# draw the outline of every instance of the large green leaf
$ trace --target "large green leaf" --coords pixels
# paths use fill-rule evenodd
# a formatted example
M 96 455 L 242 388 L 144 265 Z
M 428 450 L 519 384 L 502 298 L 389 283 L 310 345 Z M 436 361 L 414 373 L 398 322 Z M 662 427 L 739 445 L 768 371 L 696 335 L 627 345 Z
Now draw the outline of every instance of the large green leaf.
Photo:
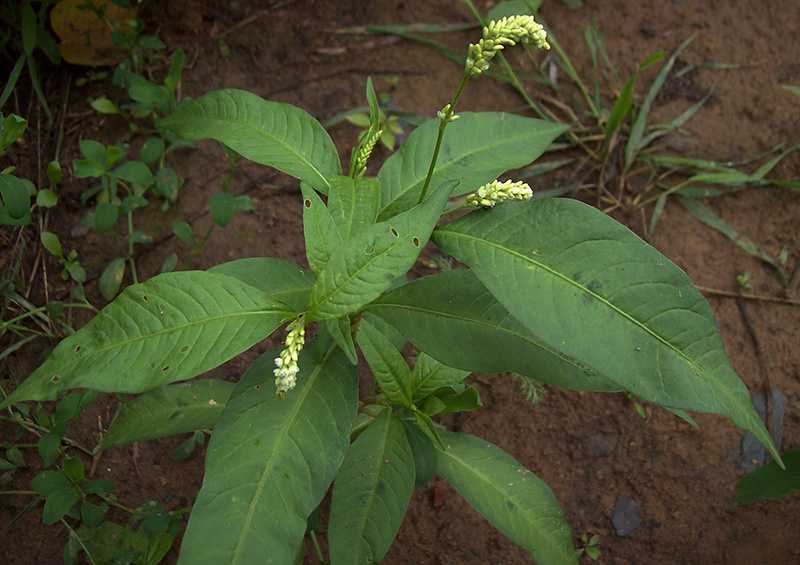
M 432 238 L 441 248 L 469 266 L 498 300 L 540 340 L 565 356 L 585 363 L 604 377 L 640 397 L 670 408 L 720 413 L 758 438 L 778 458 L 777 452 L 751 401 L 747 390 L 734 371 L 724 349 L 711 308 L 683 271 L 623 226 L 591 206 L 573 200 L 543 199 L 499 206 L 489 211 L 478 210 L 435 230 Z
M 61 390 L 82 387 L 112 392 L 143 392 L 171 382 L 188 379 L 217 366 L 265 338 L 287 318 L 296 315 L 291 309 L 250 285 L 228 276 L 200 271 L 161 274 L 141 284 L 131 285 L 84 327 L 61 342 L 46 361 L 0 404 L 0 408 L 25 400 L 54 400 Z
M 333 220 L 338 227 L 343 239 L 347 241 L 375 223 L 380 205 L 380 188 L 374 179 L 359 177 L 355 179 L 349 177 L 342 176 L 334 178 L 331 182 L 332 186 L 328 196 L 328 209 Z
M 567 130 L 568 126 L 547 121 L 496 112 L 465 113 L 447 126 L 431 184 L 435 186 L 452 179 L 460 183 L 454 195 L 470 192 L 495 179 L 505 171 L 527 165 L 539 157 L 556 137 Z M 438 133 L 440 120 L 436 119 L 427 122 L 413 131 L 402 145 L 384 164 L 376 177 L 382 191 L 380 219 L 385 219 L 410 208 L 417 203 L 428 172 Z
M 234 387 L 232 383 L 215 379 L 201 379 L 188 382 L 169 385 L 144 393 L 122 407 L 119 413 L 110 426 L 96 450 L 101 451 L 114 446 L 179 434 L 213 427 L 224 409 Z
M 277 169 L 309 183 L 318 190 L 326 194 L 330 185 L 328 179 L 342 172 L 337 150 L 329 136 L 320 123 L 302 109 L 288 104 L 267 101 L 252 93 L 242 90 L 224 89 L 209 93 L 189 103 L 157 122 L 158 127 L 174 131 L 184 139 L 195 140 L 209 138 L 218 140 L 248 159 Z
M 258 289 L 298 312 L 304 309 L 308 294 L 315 281 L 314 276 L 296 264 L 289 261 L 267 257 L 258 257 L 241 259 L 221 264 L 210 268 L 207 272 L 231 276 Z
M 362 319 L 357 335 L 357 342 L 363 353 L 377 381 L 386 397 L 392 402 L 407 407 L 411 405 L 412 397 L 412 376 L 411 371 L 402 355 L 382 332 L 373 326 L 366 320 Z
M 273 371 L 278 349 L 266 353 L 255 361 L 238 385 L 218 422 L 209 444 L 204 482 L 192 511 L 181 549 L 180 564 L 292 563 L 305 534 L 307 518 L 320 502 L 337 472 L 349 445 L 349 434 L 356 415 L 358 388 L 357 372 L 338 348 L 321 346 L 320 340 L 311 340 L 301 352 L 297 387 L 281 399 L 276 398 Z
M 389 410 L 384 410 L 350 447 L 335 482 L 331 505 L 328 535 L 332 565 L 347 564 L 379 563 L 390 546 L 400 527 L 413 491 L 415 475 L 414 459 L 403 425 Z
M 376 298 L 393 284 L 395 280 L 413 266 L 421 250 L 425 246 L 455 184 L 451 182 L 441 184 L 425 202 L 389 220 L 375 224 L 363 231 L 340 248 L 334 251 L 311 291 L 308 304 L 309 311 L 307 316 L 309 321 L 335 318 L 355 311 Z
M 604 391 L 620 391 L 621 387 L 603 378 L 584 364 L 560 353 L 540 340 L 505 309 L 470 270 L 453 270 L 421 278 L 388 292 L 369 305 L 368 310 L 390 324 L 422 351 L 446 365 L 467 371 L 487 373 L 514 372 L 569 389 Z
M 449 483 L 481 514 L 504 534 L 527 551 L 538 564 L 577 564 L 572 542 L 571 531 L 558 502 L 546 484 L 500 448 L 472 435 L 438 430 L 445 449 L 439 449 L 437 473 Z

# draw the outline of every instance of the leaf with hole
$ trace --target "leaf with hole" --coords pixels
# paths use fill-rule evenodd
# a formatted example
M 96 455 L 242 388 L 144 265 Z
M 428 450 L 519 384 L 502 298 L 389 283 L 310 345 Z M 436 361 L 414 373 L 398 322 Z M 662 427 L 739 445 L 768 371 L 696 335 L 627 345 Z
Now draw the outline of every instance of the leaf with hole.
M 254 287 L 234 278 L 210 272 L 189 271 L 159 275 L 143 283 L 132 285 L 80 330 L 60 342 L 48 359 L 0 404 L 0 409 L 22 400 L 53 400 L 61 390 L 80 387 L 115 392 L 143 392 L 174 381 L 189 379 L 219 365 L 268 336 L 286 319 L 295 314 L 290 308 Z
M 400 274 L 411 268 L 428 239 L 454 187 L 455 182 L 447 182 L 438 187 L 425 202 L 391 219 L 371 226 L 333 252 L 326 266 L 319 274 L 317 281 L 311 291 L 308 304 L 308 321 L 321 320 L 338 317 L 352 312 L 369 303 L 390 287 Z

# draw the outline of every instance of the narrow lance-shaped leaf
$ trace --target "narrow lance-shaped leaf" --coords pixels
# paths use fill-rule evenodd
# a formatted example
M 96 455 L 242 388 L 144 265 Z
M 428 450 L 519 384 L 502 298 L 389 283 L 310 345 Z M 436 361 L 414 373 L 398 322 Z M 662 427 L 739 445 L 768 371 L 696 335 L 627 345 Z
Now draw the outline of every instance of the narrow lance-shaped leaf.
M 403 425 L 389 410 L 384 410 L 350 447 L 334 484 L 328 535 L 332 565 L 346 564 L 379 563 L 389 548 L 399 529 L 411 498 L 415 477 L 414 459 Z
M 357 372 L 338 348 L 324 346 L 316 339 L 309 342 L 299 356 L 298 385 L 283 400 L 276 398 L 273 371 L 278 350 L 269 351 L 255 361 L 237 386 L 211 437 L 208 449 L 204 482 L 192 511 L 182 545 L 179 563 L 196 564 L 292 563 L 305 534 L 307 518 L 323 498 L 338 470 L 349 445 L 349 435 L 356 415 L 358 387 Z
M 303 197 L 303 223 L 306 246 L 306 255 L 310 268 L 315 274 L 319 274 L 326 266 L 332 253 L 343 246 L 346 241 L 333 220 L 327 207 L 315 190 L 305 183 L 301 183 L 301 190 Z
M 497 446 L 469 434 L 455 433 L 438 430 L 445 448 L 439 448 L 437 473 L 449 483 L 482 515 L 504 534 L 527 551 L 538 564 L 577 564 L 572 542 L 571 532 L 559 503 L 544 482 Z
M 162 274 L 140 284 L 131 285 L 83 328 L 60 343 L 46 361 L 0 404 L 0 409 L 23 400 L 54 400 L 61 390 L 82 387 L 112 392 L 143 392 L 171 382 L 192 378 L 223 363 L 268 336 L 287 318 L 295 314 L 290 308 L 251 286 L 229 276 L 197 271 Z
M 328 199 L 328 210 L 343 239 L 347 241 L 375 223 L 380 205 L 380 188 L 374 179 L 359 177 L 355 179 L 349 177 L 342 176 L 332 179 Z
M 384 294 L 368 306 L 369 311 L 387 322 L 422 351 L 448 366 L 468 371 L 488 373 L 514 372 L 569 389 L 603 391 L 620 391 L 622 387 L 600 376 L 585 364 L 563 354 L 538 338 L 516 319 L 486 288 L 470 270 L 452 270 L 418 279 Z
M 175 132 L 184 139 L 195 140 L 209 138 L 218 140 L 248 159 L 274 168 L 307 182 L 323 193 L 327 193 L 329 186 L 328 179 L 341 174 L 341 165 L 335 145 L 319 122 L 303 110 L 292 105 L 265 100 L 247 91 L 232 89 L 224 89 L 209 93 L 187 104 L 171 114 L 159 120 L 156 125 Z
M 322 320 L 336 317 L 353 312 L 372 301 L 392 285 L 399 275 L 411 268 L 425 245 L 450 195 L 455 183 L 449 182 L 438 187 L 425 202 L 389 220 L 372 225 L 334 252 L 311 291 L 308 304 L 308 320 Z
M 454 195 L 470 192 L 491 181 L 507 170 L 526 166 L 540 156 L 556 137 L 567 130 L 568 126 L 547 121 L 496 112 L 476 113 L 460 113 L 460 118 L 447 126 L 430 186 L 437 186 L 443 182 L 453 180 L 460 183 Z M 416 204 L 422 191 L 436 142 L 440 121 L 436 119 L 427 122 L 413 131 L 399 149 L 384 164 L 376 177 L 382 192 L 380 219 L 385 219 L 409 209 Z
M 455 384 L 461 382 L 470 372 L 451 367 L 441 363 L 422 351 L 418 357 L 412 372 L 412 397 L 416 399 L 421 398 L 427 395 L 443 386 Z
M 357 335 L 357 341 L 381 389 L 388 399 L 394 403 L 407 407 L 411 405 L 412 397 L 412 378 L 411 371 L 402 355 L 383 334 L 366 320 L 362 320 Z
M 606 378 L 642 398 L 670 408 L 720 413 L 751 433 L 779 458 L 771 439 L 753 407 L 747 389 L 733 370 L 719 335 L 712 310 L 684 272 L 626 228 L 593 207 L 574 200 L 546 199 L 495 207 L 490 212 L 476 211 L 437 229 L 432 236 L 436 244 L 470 267 L 497 299 L 540 340 L 567 357 L 579 360 Z
M 232 383 L 216 379 L 202 379 L 179 384 L 167 385 L 141 395 L 124 405 L 104 436 L 96 451 L 101 451 L 115 446 L 164 437 L 213 427 L 226 405 L 234 386 Z

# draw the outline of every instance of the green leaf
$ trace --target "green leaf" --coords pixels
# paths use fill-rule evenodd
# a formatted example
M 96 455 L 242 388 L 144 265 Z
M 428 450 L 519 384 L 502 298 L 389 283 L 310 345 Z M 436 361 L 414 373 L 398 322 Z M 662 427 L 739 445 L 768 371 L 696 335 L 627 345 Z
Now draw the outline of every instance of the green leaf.
M 258 289 L 291 308 L 296 314 L 304 309 L 309 292 L 315 281 L 314 276 L 296 264 L 285 260 L 266 257 L 240 259 L 212 267 L 208 272 L 230 276 Z
M 152 173 L 146 165 L 140 161 L 129 161 L 122 164 L 112 171 L 112 175 L 122 180 L 142 186 L 149 186 L 153 185 L 155 181 Z
M 460 183 L 453 195 L 464 194 L 494 180 L 505 171 L 527 165 L 539 157 L 555 138 L 568 129 L 566 125 L 504 113 L 465 113 L 447 126 L 431 185 L 436 186 L 446 181 L 456 180 Z M 385 219 L 410 208 L 417 203 L 425 181 L 438 134 L 439 119 L 427 122 L 413 131 L 397 151 L 387 159 L 376 177 L 382 191 L 380 219 Z
M 437 466 L 437 451 L 434 446 L 434 443 L 420 428 L 405 420 L 403 422 L 404 426 L 412 453 L 415 467 L 415 484 L 417 488 L 423 488 L 435 473 Z
M 57 160 L 53 160 L 48 163 L 46 169 L 46 173 L 49 181 L 54 187 L 58 185 L 61 181 L 63 176 L 62 169 L 60 164 Z
M 125 258 L 116 258 L 108 264 L 101 275 L 99 282 L 99 287 L 102 294 L 107 300 L 112 299 L 118 292 L 121 286 L 124 277 L 126 261 Z
M 671 408 L 723 414 L 756 437 L 779 459 L 778 453 L 753 406 L 748 391 L 731 366 L 716 327 L 716 320 L 708 303 L 680 269 L 622 225 L 591 206 L 573 200 L 544 199 L 498 206 L 488 213 L 480 209 L 437 229 L 431 237 L 437 245 L 468 266 L 508 310 L 544 343 L 569 358 L 580 360 L 610 381 L 644 399 Z
M 56 234 L 48 231 L 43 231 L 40 235 L 40 239 L 42 244 L 48 252 L 57 257 L 63 257 L 61 244 Z
M 440 414 L 446 414 L 463 411 L 471 411 L 483 406 L 479 396 L 479 392 L 476 388 L 469 386 L 462 391 L 455 394 L 451 394 L 436 396 L 445 406 L 436 413 Z
M 56 206 L 58 202 L 58 198 L 56 194 L 53 190 L 49 189 L 42 189 L 37 193 L 36 202 L 37 205 L 44 208 L 52 208 Z
M 455 433 L 438 430 L 445 447 L 439 450 L 437 473 L 449 483 L 480 513 L 504 534 L 527 551 L 536 562 L 542 564 L 570 564 L 577 563 L 573 548 L 571 531 L 559 504 L 547 486 L 536 476 L 497 446 L 469 434 Z
M 84 524 L 87 528 L 96 528 L 101 524 L 108 509 L 107 504 L 103 503 L 103 505 L 98 506 L 88 502 L 83 502 L 80 509 L 81 519 Z
M 31 481 L 31 485 L 35 492 L 43 496 L 48 496 L 57 490 L 62 489 L 71 489 L 72 485 L 68 478 L 62 472 L 56 471 L 43 471 L 36 475 Z
M 28 125 L 28 121 L 15 114 L 10 114 L 3 120 L 0 114 L 0 152 L 1 152 L 19 138 L 24 132 Z M 0 107 L 3 105 L 0 102 Z
M 115 226 L 119 216 L 119 207 L 110 203 L 101 203 L 97 205 L 93 214 L 95 228 L 97 229 L 98 233 L 104 233 L 110 230 Z
M 362 177 L 354 179 L 342 175 L 331 180 L 331 188 L 328 195 L 328 211 L 344 241 L 348 241 L 375 223 L 380 205 L 380 189 L 375 180 Z
M 36 14 L 31 4 L 26 4 L 22 6 L 21 23 L 21 30 L 23 42 L 23 49 L 26 56 L 30 57 L 35 49 L 37 42 L 37 21 Z
M 51 433 L 47 433 L 42 435 L 37 444 L 38 451 L 44 462 L 44 467 L 46 468 L 51 466 L 58 458 L 60 454 L 61 439 L 58 435 Z
M 362 320 L 357 335 L 357 341 L 383 393 L 392 403 L 407 407 L 411 406 L 412 396 L 412 378 L 411 371 L 402 355 L 380 331 L 374 327 L 366 320 Z
M 222 142 L 248 159 L 274 168 L 307 182 L 325 195 L 329 187 L 328 179 L 342 173 L 337 149 L 320 123 L 303 110 L 287 104 L 267 101 L 254 94 L 242 90 L 226 89 L 209 93 L 193 101 L 157 122 L 157 127 L 168 129 L 189 140 L 211 138 Z
M 412 397 L 415 399 L 421 398 L 444 386 L 459 383 L 469 374 L 469 372 L 451 367 L 439 362 L 427 354 L 423 352 L 418 357 L 412 372 Z
M 79 485 L 83 479 L 85 474 L 83 464 L 79 457 L 67 457 L 62 462 L 62 471 L 67 478 L 75 485 Z
M 380 563 L 399 530 L 413 491 L 415 471 L 412 453 L 403 424 L 386 409 L 375 420 L 356 440 L 350 447 L 336 479 L 332 497 L 328 535 L 332 565 L 345 564 Z
M 404 273 L 413 266 L 421 250 L 425 245 L 452 191 L 454 182 L 441 184 L 425 202 L 389 220 L 371 226 L 333 252 L 311 291 L 308 304 L 309 309 L 308 316 L 309 321 L 333 318 L 352 312 L 369 303 L 390 287 L 400 274 Z
M 332 253 L 343 246 L 345 241 L 333 220 L 328 209 L 316 191 L 306 183 L 301 183 L 301 190 L 303 197 L 303 223 L 306 246 L 306 254 L 309 265 L 315 274 L 319 274 L 326 266 Z
M 114 446 L 170 436 L 214 427 L 220 415 L 226 406 L 234 385 L 225 381 L 214 379 L 201 379 L 178 384 L 168 385 L 142 394 L 123 406 L 95 451 L 99 452 Z
M 108 152 L 106 146 L 95 140 L 88 139 L 80 142 L 79 147 L 81 154 L 88 160 L 93 161 L 102 167 L 104 171 L 108 158 Z
M 181 185 L 181 181 L 173 168 L 165 167 L 158 170 L 154 179 L 156 192 L 169 201 L 173 203 L 177 201 L 179 190 Z
M 3 198 L 1 202 L 9 216 L 14 219 L 22 219 L 30 210 L 31 200 L 26 187 L 22 180 L 15 176 L 10 174 L 0 174 L 0 196 Z
M 120 109 L 110 100 L 106 96 L 102 96 L 98 98 L 91 101 L 91 107 L 96 111 L 101 114 L 116 114 L 120 113 Z
M 472 372 L 491 373 L 513 372 L 573 390 L 620 391 L 622 387 L 602 377 L 584 364 L 562 354 L 558 350 L 539 339 L 515 318 L 486 288 L 470 270 L 452 270 L 418 279 L 385 294 L 368 306 L 368 310 L 393 326 L 419 349 L 447 366 Z
M 172 55 L 170 68 L 167 76 L 164 80 L 164 83 L 170 93 L 174 94 L 175 93 L 180 82 L 185 60 L 185 55 L 183 49 L 176 49 Z
M 233 218 L 234 212 L 233 200 L 234 196 L 229 193 L 216 193 L 211 198 L 209 202 L 209 207 L 212 218 L 216 224 L 223 228 L 227 226 Z
M 195 246 L 195 236 L 192 228 L 190 224 L 184 221 L 175 221 L 170 224 L 171 227 L 176 236 L 185 243 L 193 247 Z
M 273 563 L 291 563 L 305 534 L 307 518 L 323 498 L 341 463 L 349 445 L 349 434 L 356 415 L 358 390 L 357 371 L 337 347 L 323 348 L 319 340 L 311 340 L 300 353 L 297 386 L 283 400 L 276 398 L 273 371 L 278 350 L 269 351 L 255 361 L 237 386 L 212 435 L 208 448 L 204 483 L 193 509 L 183 541 L 179 563 L 261 563 L 267 555 Z
M 0 404 L 0 409 L 22 400 L 53 400 L 61 390 L 79 387 L 91 388 L 110 392 L 143 392 L 174 381 L 189 379 L 221 364 L 266 337 L 286 319 L 296 314 L 291 309 L 255 288 L 234 278 L 210 272 L 190 271 L 161 274 L 143 283 L 132 285 L 80 330 L 62 341 L 45 362 Z
M 792 450 L 783 454 L 782 458 L 785 465 L 785 470 L 781 469 L 776 461 L 772 461 L 742 477 L 733 497 L 737 503 L 748 504 L 763 498 L 776 499 L 791 493 L 800 491 L 800 450 Z
M 80 500 L 80 496 L 71 485 L 69 488 L 60 488 L 52 492 L 47 496 L 43 511 L 43 522 L 46 524 L 52 524 L 58 521 Z
M 143 144 L 140 150 L 140 158 L 143 163 L 147 165 L 151 165 L 157 161 L 163 154 L 165 150 L 165 143 L 160 137 L 149 137 Z
M 326 329 L 343 352 L 344 351 L 350 361 L 353 365 L 357 365 L 358 358 L 351 330 L 351 322 L 350 317 L 345 315 L 339 318 L 326 320 Z
M 93 160 L 81 160 L 77 159 L 73 161 L 73 172 L 76 178 L 96 178 L 102 176 L 106 171 L 103 165 Z

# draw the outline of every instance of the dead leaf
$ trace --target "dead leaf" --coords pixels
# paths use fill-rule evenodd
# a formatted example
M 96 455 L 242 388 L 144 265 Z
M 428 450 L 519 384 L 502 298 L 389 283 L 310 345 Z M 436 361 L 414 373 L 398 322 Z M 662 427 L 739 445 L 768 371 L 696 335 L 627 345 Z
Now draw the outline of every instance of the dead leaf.
M 127 20 L 136 20 L 138 7 L 124 9 L 106 0 L 60 0 L 54 7 L 50 15 L 50 22 L 54 32 L 61 40 L 59 47 L 62 58 L 70 63 L 88 66 L 114 65 L 125 57 L 125 53 L 116 46 L 111 38 L 109 27 L 97 15 L 94 11 L 87 8 L 79 9 L 90 1 L 98 8 L 105 6 L 105 17 L 114 28 L 124 33 L 129 32 L 131 27 Z

